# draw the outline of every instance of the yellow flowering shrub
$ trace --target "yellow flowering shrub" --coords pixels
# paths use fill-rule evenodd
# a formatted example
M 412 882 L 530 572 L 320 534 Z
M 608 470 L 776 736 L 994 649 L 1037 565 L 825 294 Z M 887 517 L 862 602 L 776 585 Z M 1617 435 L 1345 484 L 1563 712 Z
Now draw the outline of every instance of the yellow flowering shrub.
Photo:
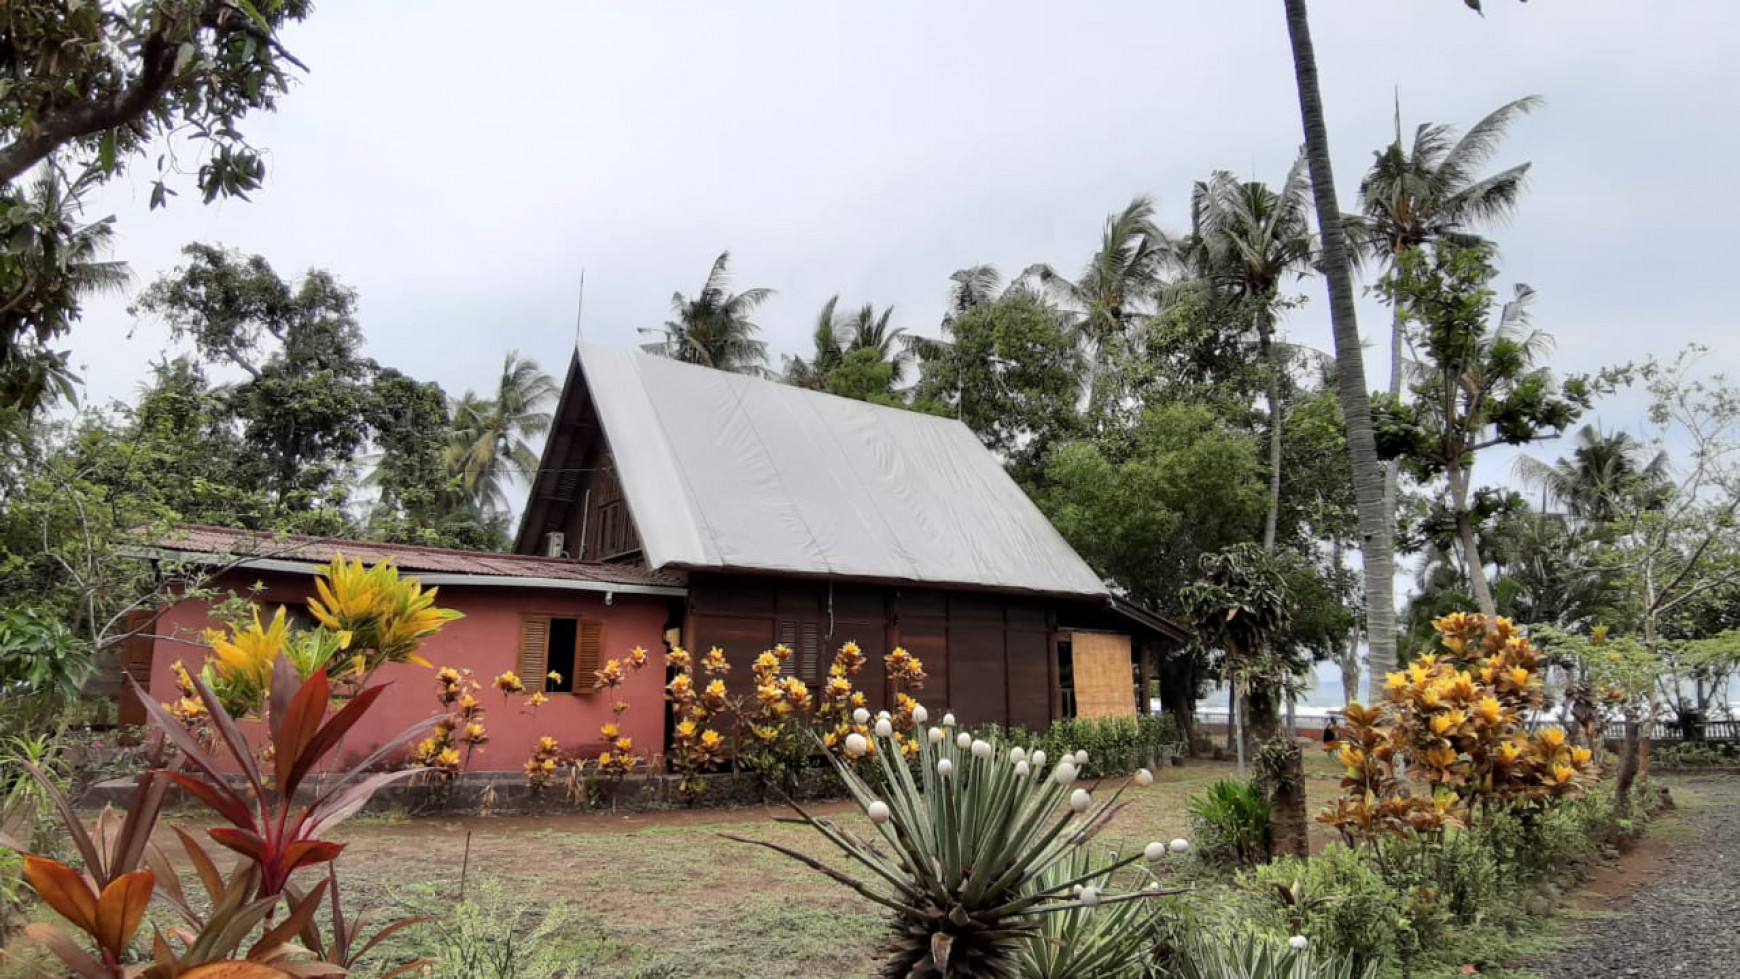
M 645 648 L 636 646 L 624 660 L 610 659 L 595 674 L 595 685 L 598 689 L 611 691 L 613 696 L 611 720 L 602 725 L 600 732 L 606 746 L 595 762 L 600 774 L 613 781 L 619 781 L 641 763 L 642 757 L 636 753 L 632 738 L 621 734 L 621 720 L 630 705 L 615 694 L 630 673 L 639 672 L 650 660 Z
M 1507 619 L 1457 613 L 1435 621 L 1442 649 L 1386 677 L 1385 702 L 1374 706 L 1350 703 L 1327 749 L 1334 752 L 1343 768 L 1342 795 L 1317 818 L 1352 840 L 1368 841 L 1384 835 L 1440 832 L 1448 826 L 1465 824 L 1477 808 L 1538 803 L 1578 792 L 1596 771 L 1591 751 L 1568 744 L 1564 730 L 1552 727 L 1530 732 L 1527 720 L 1543 704 L 1542 657 L 1536 646 Z
M 476 695 L 481 688 L 470 670 L 445 667 L 437 672 L 437 697 L 443 712 L 429 736 L 413 747 L 410 759 L 412 764 L 430 768 L 438 782 L 449 782 L 462 772 L 472 757 L 489 740 L 484 720 L 485 710 Z
M 669 757 L 672 768 L 682 777 L 681 792 L 691 795 L 704 789 L 703 771 L 724 759 L 725 737 L 707 724 L 725 711 L 730 707 L 722 677 L 731 669 L 720 648 L 714 647 L 703 657 L 701 665 L 708 682 L 703 690 L 697 691 L 694 682 L 694 659 L 683 647 L 675 647 L 667 654 L 667 665 L 678 673 L 666 687 L 666 698 L 674 720 Z

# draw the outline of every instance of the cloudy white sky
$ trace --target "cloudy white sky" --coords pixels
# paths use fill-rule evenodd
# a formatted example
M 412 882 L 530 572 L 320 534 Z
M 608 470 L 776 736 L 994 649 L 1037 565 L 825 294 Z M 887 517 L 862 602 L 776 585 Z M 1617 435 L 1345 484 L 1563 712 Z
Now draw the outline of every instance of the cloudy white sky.
M 483 386 L 510 347 L 559 368 L 573 340 L 577 283 L 586 269 L 586 336 L 624 346 L 663 320 L 672 290 L 696 290 L 713 256 L 731 248 L 738 284 L 779 290 L 760 321 L 776 351 L 802 349 L 815 311 L 829 295 L 896 306 L 899 326 L 933 332 L 951 270 L 989 261 L 1012 273 L 1037 260 L 1075 269 L 1092 249 L 1104 216 L 1140 192 L 1156 195 L 1164 221 L 1182 227 L 1189 184 L 1217 167 L 1278 181 L 1301 141 L 1286 35 L 1279 1 L 1047 3 L 518 3 L 509 15 L 472 2 L 326 1 L 287 40 L 311 69 L 274 115 L 252 121 L 247 132 L 269 152 L 269 185 L 252 201 L 201 207 L 190 194 L 151 214 L 143 171 L 96 205 L 119 216 L 118 250 L 142 285 L 175 264 L 182 243 L 207 239 L 265 255 L 284 273 L 324 266 L 358 289 L 370 354 L 454 391 Z M 1740 14 L 1718 0 L 1490 2 L 1485 20 L 1453 0 L 1341 0 L 1315 5 L 1315 29 L 1344 201 L 1391 125 L 1397 89 L 1405 121 L 1471 122 L 1508 99 L 1538 92 L 1549 106 L 1518 125 L 1495 164 L 1534 161 L 1533 186 L 1515 223 L 1501 232 L 1507 275 L 1538 288 L 1537 324 L 1559 335 L 1559 364 L 1573 370 L 1726 337 L 1731 230 L 1740 216 L 1730 174 L 1740 66 L 1729 41 Z M 130 395 L 164 336 L 116 301 L 95 305 L 72 339 L 94 400 Z M 1320 282 L 1288 326 L 1300 342 L 1329 346 Z M 1367 309 L 1366 329 L 1381 326 L 1383 310 Z M 1383 353 L 1367 369 L 1380 382 Z

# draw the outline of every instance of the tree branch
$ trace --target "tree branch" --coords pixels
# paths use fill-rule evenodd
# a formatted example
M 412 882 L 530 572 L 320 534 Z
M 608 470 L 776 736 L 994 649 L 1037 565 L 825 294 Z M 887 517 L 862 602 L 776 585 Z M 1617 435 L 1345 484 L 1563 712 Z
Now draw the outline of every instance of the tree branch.
M 34 135 L 16 140 L 0 149 L 0 183 L 9 183 L 40 162 L 65 143 L 121 126 L 144 116 L 170 86 L 175 76 L 176 51 L 166 38 L 167 24 L 162 24 L 144 39 L 141 49 L 141 71 L 131 84 L 108 99 L 95 102 L 81 102 L 46 115 L 39 122 Z

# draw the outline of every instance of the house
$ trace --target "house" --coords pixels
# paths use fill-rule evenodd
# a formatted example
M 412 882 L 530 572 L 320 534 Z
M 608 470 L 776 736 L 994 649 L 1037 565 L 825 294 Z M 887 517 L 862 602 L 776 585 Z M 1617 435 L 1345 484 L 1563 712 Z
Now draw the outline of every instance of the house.
M 1041 728 L 1060 716 L 1133 714 L 1149 700 L 1138 696 L 1156 656 L 1186 638 L 1182 628 L 1118 599 L 1073 550 L 969 429 L 959 421 L 831 396 L 769 381 L 581 343 L 570 367 L 514 548 L 522 555 L 564 555 L 577 562 L 682 574 L 687 586 L 672 638 L 695 650 L 721 646 L 739 667 L 776 642 L 793 648 L 792 672 L 812 685 L 820 681 L 840 643 L 855 640 L 870 657 L 861 687 L 886 700 L 880 654 L 901 645 L 922 659 L 929 676 L 921 699 L 952 708 L 965 721 Z M 739 692 L 747 689 L 746 667 L 731 672 Z
M 586 681 L 607 656 L 640 646 L 658 652 L 671 619 L 686 593 L 681 577 L 628 564 L 585 564 L 568 560 L 294 536 L 275 536 L 242 530 L 196 526 L 181 528 L 148 551 L 155 560 L 214 568 L 211 591 L 253 595 L 264 608 L 286 606 L 291 619 L 312 625 L 306 603 L 313 594 L 315 569 L 337 555 L 371 564 L 391 558 L 403 572 L 438 590 L 437 604 L 464 613 L 425 643 L 419 653 L 434 665 L 470 668 L 480 685 L 491 742 L 469 766 L 475 770 L 516 770 L 540 735 L 560 733 L 568 748 L 599 746 L 598 726 L 610 718 L 609 698 L 594 692 Z M 195 671 L 207 652 L 200 634 L 212 625 L 210 599 L 192 598 L 176 603 L 123 644 L 121 664 L 161 702 L 177 698 L 173 664 L 180 660 Z M 395 684 L 346 739 L 342 760 L 351 762 L 437 710 L 436 685 L 430 669 L 410 664 L 387 664 L 376 672 L 375 681 Z M 663 673 L 645 669 L 630 676 L 618 693 L 631 704 L 653 709 L 630 710 L 623 718 L 624 732 L 640 745 L 658 745 L 663 735 Z M 493 676 L 526 668 L 523 650 L 549 650 L 538 674 L 560 672 L 564 683 L 550 686 L 550 700 L 533 714 L 489 689 Z M 128 689 L 120 698 L 120 724 L 145 724 L 145 711 Z
M 533 717 L 505 701 L 487 718 L 495 751 L 473 769 L 515 769 L 539 734 L 555 734 L 570 748 L 594 743 L 611 705 L 585 682 L 604 661 L 640 646 L 658 654 L 674 643 L 698 650 L 720 646 L 734 666 L 727 687 L 735 695 L 750 691 L 750 661 L 781 642 L 794 650 L 787 669 L 815 687 L 842 643 L 856 641 L 868 658 L 858 682 L 876 708 L 892 700 L 881 657 L 898 645 L 920 657 L 929 676 L 920 699 L 955 711 L 962 721 L 1041 728 L 1061 717 L 1125 715 L 1148 709 L 1144 690 L 1156 658 L 1186 638 L 1183 629 L 1117 598 L 1075 553 L 970 431 L 955 420 L 874 405 L 632 352 L 582 345 L 572 360 L 512 555 L 267 535 L 208 527 L 187 527 L 154 550 L 162 558 L 219 568 L 215 588 L 243 592 L 258 582 L 263 603 L 303 607 L 316 567 L 338 554 L 372 563 L 390 557 L 465 615 L 428 643 L 421 654 L 435 664 L 470 668 L 483 684 L 508 669 L 551 698 Z M 201 660 L 200 632 L 209 625 L 209 603 L 186 599 L 129 642 L 122 661 L 160 700 L 174 697 L 173 662 Z M 388 665 L 376 677 L 401 684 L 355 740 L 360 750 L 428 715 L 435 706 L 433 679 L 419 666 Z M 662 701 L 663 670 L 634 673 L 618 694 L 630 704 L 623 731 L 654 754 L 665 741 Z M 123 700 L 123 723 L 141 719 L 142 706 Z

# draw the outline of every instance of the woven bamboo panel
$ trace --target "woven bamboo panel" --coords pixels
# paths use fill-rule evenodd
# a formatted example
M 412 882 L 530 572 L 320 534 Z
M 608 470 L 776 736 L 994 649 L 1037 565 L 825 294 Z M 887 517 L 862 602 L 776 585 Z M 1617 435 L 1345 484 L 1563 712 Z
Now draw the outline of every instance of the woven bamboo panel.
M 1115 716 L 1130 717 L 1136 715 L 1132 677 L 1131 641 L 1129 636 L 1099 633 L 1075 633 L 1072 638 L 1074 686 L 1077 716 L 1085 718 Z

